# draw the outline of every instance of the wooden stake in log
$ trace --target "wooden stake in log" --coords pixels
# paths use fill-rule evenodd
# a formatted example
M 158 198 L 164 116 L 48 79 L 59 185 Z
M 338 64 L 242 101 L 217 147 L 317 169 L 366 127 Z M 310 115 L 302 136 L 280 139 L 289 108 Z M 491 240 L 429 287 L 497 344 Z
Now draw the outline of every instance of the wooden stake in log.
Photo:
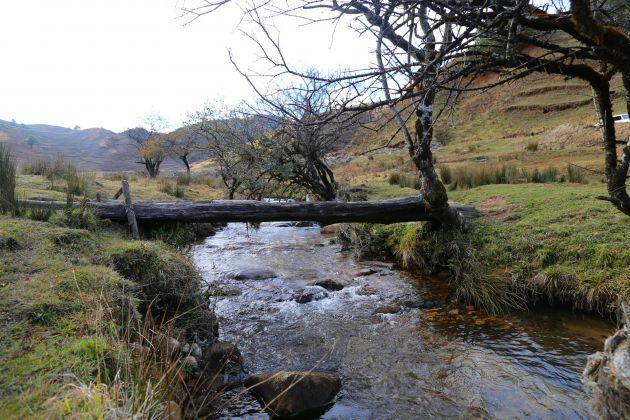
M 156 201 L 136 201 L 132 207 L 138 222 L 157 222 L 170 221 L 193 222 L 254 222 L 277 221 L 312 221 L 327 224 L 346 222 L 391 223 L 417 221 L 441 221 L 425 203 L 420 195 L 407 198 L 377 201 L 355 202 L 272 202 L 245 200 L 177 201 L 160 202 Z M 87 203 L 98 216 L 115 220 L 125 220 L 127 216 L 126 207 L 122 203 L 114 201 L 107 201 L 99 203 Z M 22 200 L 21 204 L 26 207 L 37 208 L 63 208 L 66 203 Z M 476 215 L 476 211 L 473 207 L 452 203 L 453 208 L 465 217 L 472 217 Z
M 130 189 L 127 180 L 122 180 L 122 189 L 124 196 L 124 205 L 128 223 L 130 228 L 132 239 L 137 240 L 139 239 L 139 232 L 136 217 L 133 206 L 131 198 Z
M 123 190 L 121 187 L 114 195 L 112 199 L 115 200 L 117 200 L 123 192 Z

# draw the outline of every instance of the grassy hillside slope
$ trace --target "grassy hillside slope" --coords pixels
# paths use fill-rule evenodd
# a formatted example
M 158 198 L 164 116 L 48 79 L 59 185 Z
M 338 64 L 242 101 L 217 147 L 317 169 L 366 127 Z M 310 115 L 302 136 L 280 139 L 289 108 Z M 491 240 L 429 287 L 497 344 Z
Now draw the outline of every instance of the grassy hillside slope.
M 473 230 L 464 242 L 455 238 L 453 249 L 444 249 L 434 236 L 424 234 L 418 224 L 388 227 L 372 226 L 362 234 L 374 253 L 429 272 L 445 268 L 451 271 L 451 280 L 457 294 L 463 299 L 491 309 L 502 306 L 527 306 L 539 300 L 567 303 L 579 308 L 610 314 L 617 310 L 621 301 L 630 299 L 630 220 L 607 203 L 596 200 L 596 196 L 605 193 L 603 170 L 604 156 L 589 89 L 586 85 L 556 77 L 535 75 L 490 91 L 464 94 L 453 114 L 441 119 L 436 129 L 436 139 L 442 145 L 434 150 L 438 168 L 450 168 L 451 178 L 456 177 L 458 172 L 478 177 L 502 167 L 514 173 L 517 184 L 495 184 L 463 189 L 450 180 L 450 200 L 475 205 L 483 215 L 474 222 Z M 395 124 L 388 124 L 379 132 L 366 131 L 356 138 L 334 169 L 340 181 L 347 186 L 366 188 L 367 199 L 389 198 L 417 194 L 417 173 L 404 146 L 363 153 L 380 146 L 401 143 L 401 135 L 392 137 L 396 130 Z M 630 124 L 617 124 L 619 139 L 627 139 L 630 134 Z M 543 178 L 530 183 L 533 174 L 552 173 L 555 183 Z M 616 94 L 615 113 L 625 113 L 625 102 Z M 569 163 L 579 166 L 577 180 L 568 176 Z M 615 79 L 614 90 L 621 92 L 619 81 Z

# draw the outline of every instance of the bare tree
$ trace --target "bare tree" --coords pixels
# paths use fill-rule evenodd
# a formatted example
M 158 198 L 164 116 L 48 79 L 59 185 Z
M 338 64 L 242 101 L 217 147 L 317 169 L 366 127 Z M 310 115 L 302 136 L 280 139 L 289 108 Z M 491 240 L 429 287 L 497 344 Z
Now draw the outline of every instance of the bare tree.
M 306 22 L 323 21 L 348 21 L 361 34 L 373 34 L 376 46 L 376 64 L 369 68 L 348 70 L 336 78 L 321 79 L 325 82 L 340 84 L 341 88 L 353 93 L 342 109 L 359 112 L 386 105 L 392 108 L 392 118 L 398 122 L 408 144 L 411 157 L 423 178 L 422 197 L 441 221 L 461 226 L 463 221 L 448 205 L 446 192 L 433 167 L 430 146 L 435 120 L 453 105 L 459 92 L 491 88 L 537 71 L 585 80 L 592 87 L 598 114 L 602 121 L 602 135 L 605 154 L 604 162 L 608 195 L 597 197 L 609 201 L 625 214 L 630 214 L 630 200 L 626 187 L 630 162 L 630 143 L 617 141 L 612 113 L 611 78 L 620 72 L 626 94 L 630 99 L 630 41 L 628 37 L 628 2 L 600 0 L 551 0 L 540 2 L 529 0 L 303 0 L 291 2 L 260 0 L 241 4 L 251 20 L 258 25 L 260 37 L 249 36 L 260 46 L 264 57 L 277 71 L 269 77 L 310 77 L 286 61 L 277 39 L 272 33 L 269 17 L 283 15 L 302 19 Z M 230 4 L 240 4 L 238 0 L 205 1 L 186 11 L 195 18 Z M 497 68 L 502 72 L 499 80 L 482 87 L 471 87 L 474 76 Z M 407 130 L 407 115 L 415 115 L 414 130 Z M 239 69 L 262 95 L 251 74 Z M 439 91 L 446 97 L 438 109 L 435 99 Z M 538 53 L 532 54 L 524 46 L 536 47 Z
M 148 173 L 150 178 L 158 177 L 160 166 L 167 156 L 166 150 L 164 146 L 163 135 L 160 131 L 165 128 L 166 124 L 165 120 L 159 116 L 150 116 L 145 120 L 146 128 L 142 127 L 138 127 L 127 130 L 126 134 L 131 140 L 133 145 L 136 149 L 140 160 L 137 163 L 144 165 Z
M 583 0 L 535 2 L 527 0 L 493 0 L 483 5 L 473 2 L 436 0 L 431 6 L 435 13 L 445 16 L 458 25 L 475 29 L 469 41 L 479 45 L 481 40 L 487 41 L 486 48 L 476 48 L 463 44 L 458 46 L 462 56 L 461 61 L 451 66 L 450 81 L 462 76 L 472 81 L 476 75 L 491 69 L 501 73 L 498 81 L 473 89 L 486 89 L 524 77 L 534 72 L 560 75 L 585 81 L 592 88 L 597 117 L 600 121 L 605 156 L 604 163 L 608 195 L 596 197 L 611 202 L 623 213 L 630 215 L 630 198 L 627 192 L 626 184 L 630 162 L 630 141 L 618 141 L 613 118 L 611 79 L 620 73 L 627 100 L 626 107 L 630 113 L 630 40 L 627 35 L 627 17 L 630 10 L 629 3 Z M 472 89 L 453 84 L 447 88 L 460 91 Z
M 319 81 L 325 84 L 334 85 L 337 92 L 339 114 L 350 112 L 359 113 L 390 105 L 407 142 L 410 155 L 422 178 L 422 197 L 437 219 L 448 225 L 464 227 L 464 218 L 449 205 L 446 190 L 436 173 L 431 152 L 434 120 L 442 111 L 435 109 L 435 98 L 442 79 L 440 74 L 451 59 L 452 47 L 470 36 L 471 29 L 464 27 L 454 28 L 449 20 L 435 19 L 435 12 L 428 8 L 428 1 L 393 0 L 387 1 L 361 0 L 301 0 L 289 3 L 264 0 L 251 2 L 227 1 L 206 1 L 185 10 L 195 18 L 218 10 L 227 4 L 240 4 L 250 19 L 259 29 L 259 39 L 249 35 L 261 48 L 263 56 L 276 71 L 268 76 L 272 79 L 294 77 Z M 319 78 L 293 67 L 285 58 L 276 37 L 272 33 L 270 18 L 278 15 L 300 18 L 307 22 L 322 21 L 349 21 L 359 34 L 371 34 L 377 47 L 377 64 L 369 68 L 349 69 L 334 77 Z M 262 92 L 251 74 L 237 67 L 260 95 L 273 97 L 274 93 Z M 412 114 L 415 119 L 413 134 L 407 129 L 406 118 Z M 403 112 L 410 109 L 414 112 Z
M 185 167 L 187 175 L 190 175 L 191 167 L 190 158 L 196 153 L 200 152 L 203 145 L 203 138 L 194 128 L 189 125 L 186 125 L 178 129 L 162 136 L 162 140 L 165 148 L 168 154 L 173 156 L 180 160 Z
M 335 200 L 338 186 L 333 172 L 326 160 L 328 154 L 340 148 L 349 131 L 356 123 L 356 119 L 337 114 L 337 105 L 331 96 L 331 85 L 319 81 L 316 71 L 311 71 L 311 77 L 304 84 L 283 91 L 271 101 L 262 101 L 256 110 L 261 117 L 269 120 L 271 126 L 266 144 L 265 165 L 268 169 L 269 176 L 282 183 L 305 189 L 319 198 L 326 201 Z
M 259 166 L 260 159 L 259 142 L 265 131 L 262 123 L 238 110 L 225 110 L 207 107 L 193 117 L 193 122 L 190 126 L 195 133 L 203 138 L 205 142 L 199 147 L 217 164 L 221 179 L 227 190 L 229 199 L 233 199 L 238 192 L 249 198 L 262 198 L 270 184 L 264 181 L 265 173 Z

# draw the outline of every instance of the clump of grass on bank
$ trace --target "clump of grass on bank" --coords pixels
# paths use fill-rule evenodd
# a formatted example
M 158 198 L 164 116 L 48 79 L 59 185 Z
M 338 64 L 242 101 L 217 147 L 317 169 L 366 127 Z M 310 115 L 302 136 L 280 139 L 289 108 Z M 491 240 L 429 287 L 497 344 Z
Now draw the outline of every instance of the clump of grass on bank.
M 421 186 L 421 181 L 419 176 L 411 176 L 398 172 L 393 172 L 388 179 L 388 183 L 391 185 L 399 185 L 400 187 L 407 188 L 419 189 Z
M 166 400 L 185 401 L 193 391 L 186 388 L 187 373 L 184 365 L 166 356 L 164 342 L 166 337 L 180 337 L 185 340 L 213 340 L 216 333 L 216 321 L 200 292 L 200 279 L 189 259 L 160 242 L 145 241 L 129 242 L 122 229 L 105 225 L 89 230 L 69 227 L 83 224 L 84 215 L 54 215 L 49 222 L 0 216 L 0 277 L 2 281 L 0 297 L 0 390 L 0 418 L 46 417 L 83 418 L 161 418 Z
M 481 259 L 485 257 L 479 250 L 477 240 L 470 240 L 475 236 L 469 236 L 455 230 L 432 230 L 422 223 L 387 225 L 348 225 L 339 233 L 341 242 L 351 246 L 355 254 L 361 258 L 378 258 L 397 261 L 403 268 L 417 270 L 426 275 L 435 275 L 441 272 L 448 273 L 447 280 L 453 288 L 453 298 L 458 301 L 476 305 L 494 314 L 510 309 L 523 307 L 523 299 L 511 287 L 484 264 Z
M 446 270 L 450 273 L 449 279 L 458 298 L 486 308 L 502 308 L 517 307 L 523 304 L 530 306 L 542 301 L 554 304 L 569 304 L 578 309 L 597 312 L 604 315 L 614 314 L 622 301 L 630 299 L 630 250 L 629 246 L 630 218 L 593 198 L 601 193 L 599 186 L 572 184 L 529 184 L 525 185 L 489 185 L 451 193 L 449 198 L 457 202 L 475 205 L 485 216 L 473 222 L 471 231 L 464 238 L 456 234 L 425 231 L 422 224 L 403 224 L 388 226 L 362 226 L 357 232 L 346 235 L 360 255 L 367 251 L 371 258 L 379 257 L 398 261 L 401 265 L 428 273 Z
M 0 213 L 5 213 L 14 212 L 17 210 L 16 187 L 16 162 L 14 158 L 7 147 L 4 143 L 0 143 Z
M 469 165 L 452 168 L 446 165 L 439 165 L 438 170 L 441 180 L 451 190 L 472 188 L 485 185 L 504 184 L 539 183 L 584 182 L 585 178 L 577 169 L 569 165 L 567 169 L 567 175 L 560 174 L 559 170 L 554 167 L 548 167 L 542 170 L 535 168 L 531 170 L 523 168 L 519 169 L 514 165 L 502 165 L 498 166 L 482 165 Z M 390 185 L 419 189 L 421 182 L 419 178 L 397 172 L 390 174 L 388 181 Z

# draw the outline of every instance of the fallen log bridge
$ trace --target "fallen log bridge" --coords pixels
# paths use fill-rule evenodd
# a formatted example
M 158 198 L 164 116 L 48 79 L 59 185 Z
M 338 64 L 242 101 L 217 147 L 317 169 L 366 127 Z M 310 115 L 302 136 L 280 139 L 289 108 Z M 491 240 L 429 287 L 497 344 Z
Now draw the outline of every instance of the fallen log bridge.
M 429 210 L 420 196 L 406 198 L 359 202 L 273 202 L 246 200 L 180 201 L 133 201 L 133 211 L 138 222 L 164 222 L 169 221 L 192 222 L 254 222 L 277 221 L 310 221 L 328 224 L 348 222 L 391 223 L 417 221 L 439 221 Z M 127 220 L 126 204 L 112 200 L 100 202 L 90 202 L 86 203 L 99 217 L 117 220 Z M 67 203 L 60 201 L 48 201 L 20 200 L 21 205 L 30 208 L 44 208 L 54 210 L 59 210 L 67 207 Z M 451 203 L 453 207 L 465 217 L 471 217 L 477 214 L 474 207 Z

